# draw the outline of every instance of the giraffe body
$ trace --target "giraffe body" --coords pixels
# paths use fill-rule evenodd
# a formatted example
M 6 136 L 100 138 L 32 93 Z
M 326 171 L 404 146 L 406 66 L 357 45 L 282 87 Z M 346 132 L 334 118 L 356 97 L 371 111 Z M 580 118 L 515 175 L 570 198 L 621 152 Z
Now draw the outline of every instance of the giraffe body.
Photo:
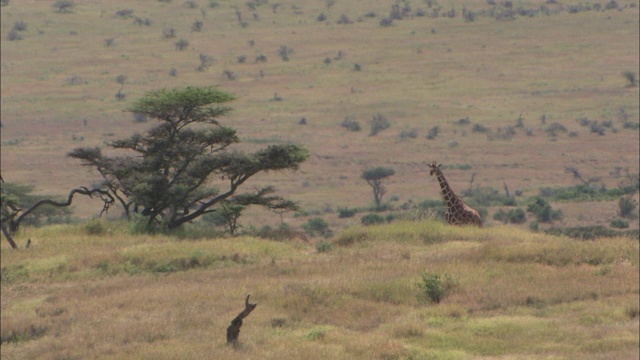
M 482 228 L 482 220 L 480 214 L 475 210 L 465 204 L 459 196 L 454 193 L 445 178 L 440 168 L 440 164 L 434 163 L 429 164 L 431 177 L 435 174 L 441 188 L 444 200 L 448 209 L 445 214 L 445 218 L 448 224 L 455 225 L 474 225 Z

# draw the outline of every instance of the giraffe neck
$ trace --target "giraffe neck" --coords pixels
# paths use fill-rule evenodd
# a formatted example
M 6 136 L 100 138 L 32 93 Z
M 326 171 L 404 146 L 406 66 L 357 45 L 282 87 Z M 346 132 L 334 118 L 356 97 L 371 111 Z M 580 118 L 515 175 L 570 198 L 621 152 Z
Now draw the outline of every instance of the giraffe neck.
M 446 180 L 443 173 L 441 171 L 437 171 L 436 176 L 438 180 L 447 207 L 452 208 L 459 204 L 460 200 L 456 194 L 453 191 Z

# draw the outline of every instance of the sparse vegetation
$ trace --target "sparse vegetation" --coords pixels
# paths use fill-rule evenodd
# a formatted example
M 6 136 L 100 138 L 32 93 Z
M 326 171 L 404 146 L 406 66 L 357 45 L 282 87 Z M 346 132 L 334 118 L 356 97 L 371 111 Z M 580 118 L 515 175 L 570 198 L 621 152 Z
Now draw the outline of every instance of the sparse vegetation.
M 361 129 L 359 122 L 352 116 L 347 116 L 341 123 L 340 125 L 345 128 L 351 131 L 360 131 Z
M 181 39 L 175 43 L 175 46 L 177 50 L 182 51 L 188 47 L 189 46 L 189 42 L 188 41 L 184 39 Z
M 378 113 L 378 114 L 373 115 L 372 119 L 370 121 L 370 136 L 374 136 L 378 134 L 380 132 L 390 127 L 391 124 L 389 120 L 383 115 Z
M 326 238 L 331 236 L 332 234 L 331 230 L 328 223 L 324 219 L 317 217 L 309 220 L 303 227 L 306 233 L 310 236 L 321 236 Z
M 639 84 L 638 83 L 637 77 L 635 73 L 631 71 L 625 71 L 623 74 L 628 83 L 627 86 L 630 87 L 635 87 Z
M 57 12 L 62 13 L 68 13 L 72 12 L 74 7 L 75 7 L 75 3 L 73 1 L 69 0 L 56 0 L 53 4 L 52 6 L 56 9 Z
M 630 197 L 624 196 L 619 199 L 618 206 L 618 215 L 624 218 L 631 219 L 638 219 L 638 202 L 634 200 L 634 199 Z
M 538 222 L 548 223 L 561 219 L 563 215 L 561 210 L 553 210 L 550 204 L 544 199 L 540 197 L 535 197 L 532 203 L 527 206 L 527 212 L 531 212 L 535 215 Z
M 423 302 L 427 301 L 432 303 L 439 304 L 446 295 L 456 286 L 456 282 L 446 273 L 443 277 L 439 274 L 435 273 L 424 272 L 422 275 L 422 282 L 418 283 L 419 292 L 418 297 L 419 301 Z

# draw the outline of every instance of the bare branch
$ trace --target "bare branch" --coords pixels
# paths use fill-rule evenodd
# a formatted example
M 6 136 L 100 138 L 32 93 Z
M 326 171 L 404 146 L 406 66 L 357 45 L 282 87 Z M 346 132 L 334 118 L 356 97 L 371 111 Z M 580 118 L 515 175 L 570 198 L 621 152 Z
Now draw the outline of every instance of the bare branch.
M 71 205 L 74 195 L 77 193 L 93 198 L 94 194 L 99 194 L 99 196 L 104 203 L 104 206 L 100 214 L 107 212 L 110 207 L 115 203 L 113 196 L 106 190 L 96 188 L 91 190 L 85 187 L 72 189 L 66 202 L 59 202 L 49 199 L 44 199 L 39 201 L 27 209 L 15 219 L 10 219 L 9 224 L 9 231 L 14 234 L 18 229 L 20 224 L 24 219 L 24 218 L 43 205 L 49 205 L 57 207 L 65 207 Z

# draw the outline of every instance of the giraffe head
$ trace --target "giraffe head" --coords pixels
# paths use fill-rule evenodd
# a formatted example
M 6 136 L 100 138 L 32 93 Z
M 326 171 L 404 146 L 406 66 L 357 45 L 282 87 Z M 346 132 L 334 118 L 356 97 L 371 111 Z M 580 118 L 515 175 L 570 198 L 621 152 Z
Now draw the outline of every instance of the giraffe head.
M 430 176 L 433 176 L 436 172 L 440 171 L 439 167 L 440 169 L 441 164 L 438 164 L 435 160 L 434 162 L 428 165 L 431 170 L 430 171 Z

